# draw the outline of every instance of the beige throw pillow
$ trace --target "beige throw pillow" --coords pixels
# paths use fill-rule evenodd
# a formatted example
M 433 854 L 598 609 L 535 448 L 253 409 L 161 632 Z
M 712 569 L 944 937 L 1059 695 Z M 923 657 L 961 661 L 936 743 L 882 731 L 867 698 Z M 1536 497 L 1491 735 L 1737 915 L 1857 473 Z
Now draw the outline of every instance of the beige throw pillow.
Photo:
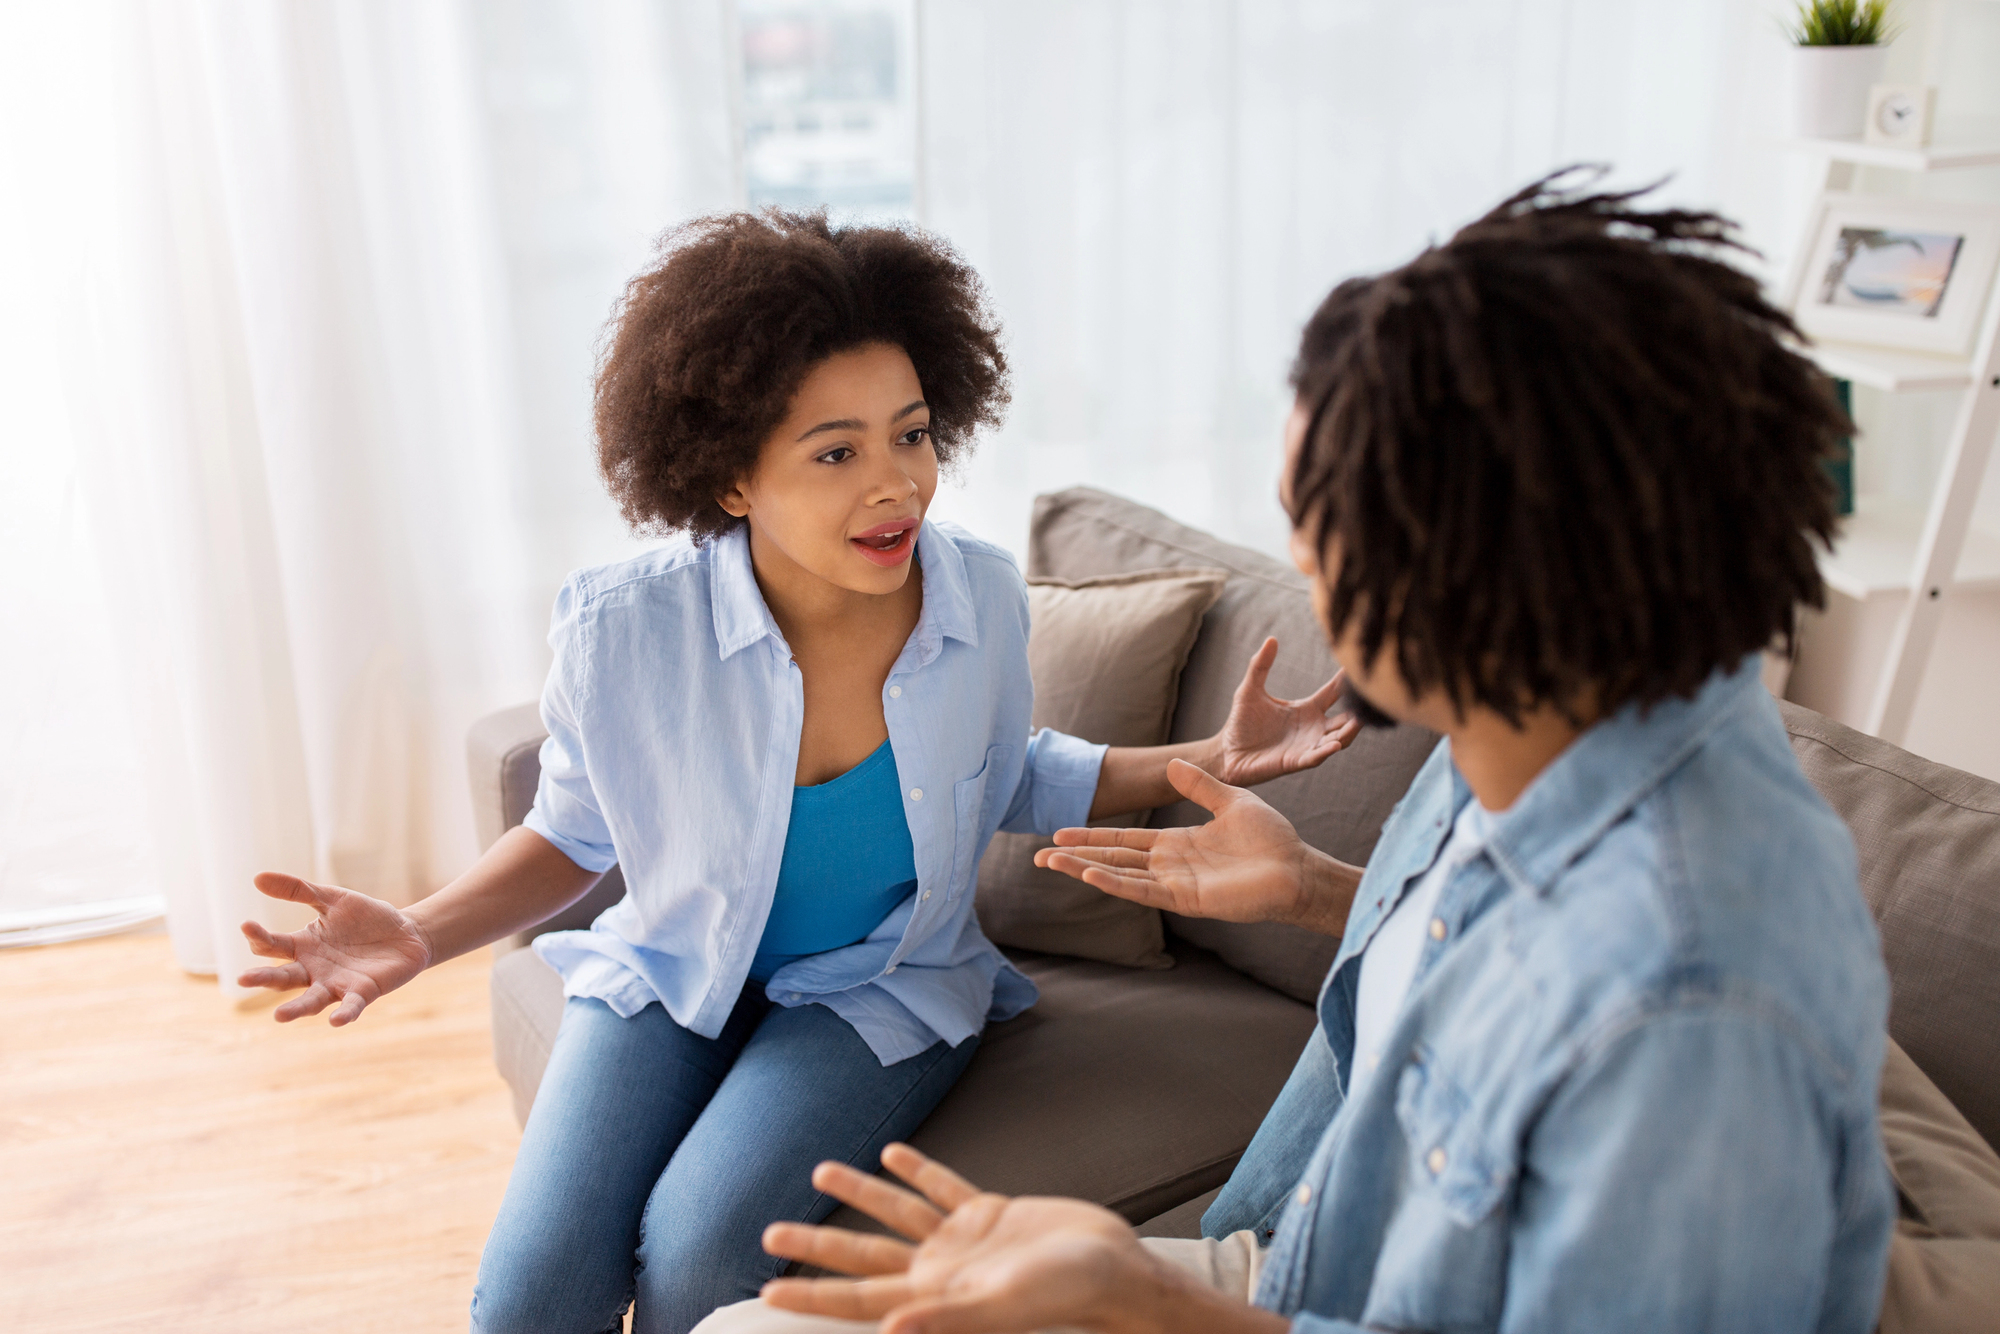
M 1880 1334 L 1957 1334 L 1961 1331 L 2000 1330 L 2000 1158 L 1898 1044 L 1890 1040 L 1881 1077 L 1880 1110 L 1884 1147 L 1903 1208 L 1891 1246 Z
M 1153 746 L 1167 742 L 1175 710 L 1180 675 L 1206 612 L 1220 595 L 1229 576 L 1217 569 L 1143 571 L 1083 580 L 1030 580 L 1028 589 L 1031 617 L 1029 656 L 1035 691 L 1032 724 L 1115 746 Z M 1170 968 L 1159 911 L 1108 896 L 1065 876 L 1033 866 L 1034 853 L 1053 841 L 1034 835 L 997 833 L 980 864 L 976 904 L 983 931 L 995 944 L 1146 968 Z M 1142 825 L 1149 812 L 1096 821 L 1099 825 Z

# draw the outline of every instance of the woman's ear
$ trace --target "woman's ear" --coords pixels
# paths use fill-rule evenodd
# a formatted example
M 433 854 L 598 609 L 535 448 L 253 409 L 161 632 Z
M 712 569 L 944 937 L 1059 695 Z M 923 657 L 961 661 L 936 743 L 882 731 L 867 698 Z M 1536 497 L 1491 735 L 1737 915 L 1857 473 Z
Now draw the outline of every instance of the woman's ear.
M 750 509 L 750 502 L 740 481 L 727 491 L 716 496 L 716 503 L 726 512 L 737 519 L 746 517 Z

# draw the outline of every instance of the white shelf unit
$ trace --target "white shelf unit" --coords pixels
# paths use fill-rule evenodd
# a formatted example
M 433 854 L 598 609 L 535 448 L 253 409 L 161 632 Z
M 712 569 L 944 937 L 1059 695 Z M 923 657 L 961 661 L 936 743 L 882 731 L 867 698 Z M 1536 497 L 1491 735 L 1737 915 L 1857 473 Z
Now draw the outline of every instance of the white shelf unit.
M 1916 503 L 1885 496 L 1859 496 L 1855 512 L 1844 520 L 1834 550 L 1821 554 L 1820 567 L 1828 585 L 1838 592 L 1861 601 L 1880 594 L 1906 593 L 1911 587 L 1928 511 Z M 1968 531 L 1951 584 L 1956 590 L 2000 590 L 2000 537 L 1975 529 Z
M 1808 350 L 1828 374 L 1883 391 L 1959 390 L 1961 400 L 1928 508 L 1862 500 L 1820 567 L 1830 587 L 1860 601 L 1895 597 L 1901 601 L 1862 728 L 1898 745 L 1906 739 L 1949 591 L 2000 587 L 2000 541 L 1971 528 L 1972 513 L 1989 456 L 2000 433 L 2000 282 L 1988 295 L 1971 356 L 1955 358 L 1834 343 L 1819 344 Z M 1792 140 L 1791 148 L 1819 155 L 1826 162 L 1825 189 L 1848 190 L 1858 164 L 1919 172 L 2000 164 L 2000 147 L 1948 146 L 1908 149 L 1843 140 Z M 1783 301 L 1795 309 L 1803 274 L 1803 255 L 1796 257 Z
M 1828 375 L 1887 392 L 1964 389 L 1973 383 L 1971 359 L 1836 343 L 1819 343 L 1806 350 Z
M 1874 166 L 1914 172 L 1921 172 L 2000 165 L 2000 145 L 1934 145 L 1917 148 L 1868 143 L 1860 140 L 1828 139 L 1792 139 L 1785 144 L 1789 149 L 1844 164 Z M 1845 182 L 1828 188 L 1847 188 Z

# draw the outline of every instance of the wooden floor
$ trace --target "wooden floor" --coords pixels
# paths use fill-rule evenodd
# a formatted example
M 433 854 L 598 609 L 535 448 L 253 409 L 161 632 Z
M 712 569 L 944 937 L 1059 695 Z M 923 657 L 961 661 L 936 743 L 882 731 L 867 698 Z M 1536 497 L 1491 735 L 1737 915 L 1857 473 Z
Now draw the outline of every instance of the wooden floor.
M 503 1191 L 518 1139 L 507 1094 L 491 1063 L 484 950 L 444 965 L 372 1007 L 357 1025 L 331 1031 L 320 1018 L 279 1026 L 263 1008 L 232 1010 L 211 981 L 180 973 L 164 936 L 147 934 L 0 953 L 0 1330 L 230 1334 L 462 1330 L 480 1248 Z

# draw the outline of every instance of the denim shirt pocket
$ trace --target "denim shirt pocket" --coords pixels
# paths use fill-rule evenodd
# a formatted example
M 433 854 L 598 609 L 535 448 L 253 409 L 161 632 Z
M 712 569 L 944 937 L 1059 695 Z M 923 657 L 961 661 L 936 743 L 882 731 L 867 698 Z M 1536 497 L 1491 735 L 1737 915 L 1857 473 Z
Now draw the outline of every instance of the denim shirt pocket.
M 1452 1220 L 1469 1229 L 1490 1214 L 1511 1187 L 1518 1173 L 1518 1152 L 1509 1138 L 1475 1109 L 1471 1098 L 1428 1050 L 1421 1049 L 1399 1077 L 1395 1112 L 1409 1147 L 1411 1179 L 1418 1190 L 1433 1189 Z
M 998 825 L 1000 817 L 998 805 L 1011 795 L 991 780 L 1007 770 L 1014 751 L 1011 745 L 998 744 L 987 747 L 982 768 L 975 775 L 955 783 L 953 792 L 954 812 L 953 855 L 949 897 L 955 899 L 971 888 L 979 859 L 991 830 Z

